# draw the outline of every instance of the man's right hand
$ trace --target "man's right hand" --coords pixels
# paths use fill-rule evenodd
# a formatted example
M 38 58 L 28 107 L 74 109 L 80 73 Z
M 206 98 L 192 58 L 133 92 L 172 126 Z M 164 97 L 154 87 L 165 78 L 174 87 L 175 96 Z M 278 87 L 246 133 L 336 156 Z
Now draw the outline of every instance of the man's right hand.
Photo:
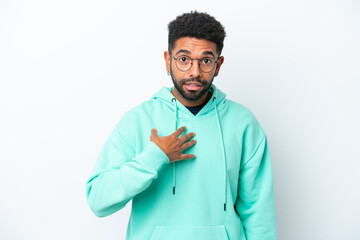
M 186 142 L 186 141 L 195 136 L 195 133 L 193 132 L 186 134 L 179 138 L 180 135 L 185 131 L 186 127 L 183 126 L 168 136 L 160 137 L 156 134 L 158 133 L 156 129 L 154 127 L 151 131 L 150 141 L 153 141 L 168 157 L 170 162 L 172 162 L 186 159 L 190 159 L 195 158 L 195 154 L 182 154 L 182 151 L 192 146 L 196 143 L 196 140 L 194 139 L 190 141 Z

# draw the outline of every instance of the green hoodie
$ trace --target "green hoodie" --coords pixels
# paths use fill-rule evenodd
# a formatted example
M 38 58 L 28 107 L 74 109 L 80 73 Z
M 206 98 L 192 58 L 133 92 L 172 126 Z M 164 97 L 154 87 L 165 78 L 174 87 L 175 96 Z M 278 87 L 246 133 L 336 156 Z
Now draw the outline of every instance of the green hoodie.
M 127 228 L 126 240 L 226 240 L 272 240 L 276 239 L 276 228 L 271 161 L 266 136 L 261 126 L 248 108 L 231 100 L 226 99 L 226 95 L 213 85 L 209 90 L 212 94 L 210 100 L 195 116 L 171 94 L 173 88 L 163 87 L 147 101 L 126 112 L 109 136 L 100 153 L 92 173 L 86 184 L 86 192 L 88 204 L 96 216 L 104 217 L 114 213 L 121 209 L 132 199 L 132 209 Z M 154 142 L 150 141 L 151 129 L 156 127 L 159 136 L 167 136 L 182 126 L 186 127 L 184 134 L 195 131 L 196 144 L 183 151 L 184 154 L 196 154 L 195 158 L 169 163 L 169 158 Z

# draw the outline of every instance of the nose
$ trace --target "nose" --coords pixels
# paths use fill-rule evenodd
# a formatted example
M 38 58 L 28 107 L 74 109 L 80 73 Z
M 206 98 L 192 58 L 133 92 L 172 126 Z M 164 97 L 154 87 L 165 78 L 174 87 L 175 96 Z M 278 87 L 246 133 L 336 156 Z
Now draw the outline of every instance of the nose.
M 201 60 L 196 60 L 198 59 L 194 60 L 193 60 L 191 68 L 189 70 L 189 74 L 191 78 L 196 78 L 201 76 L 201 72 L 199 62 Z

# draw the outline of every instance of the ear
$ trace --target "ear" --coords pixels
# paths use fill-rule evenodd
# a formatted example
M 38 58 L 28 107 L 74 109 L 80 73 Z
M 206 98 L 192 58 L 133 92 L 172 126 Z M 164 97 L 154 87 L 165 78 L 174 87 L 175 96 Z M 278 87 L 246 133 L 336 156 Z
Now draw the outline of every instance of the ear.
M 215 76 L 214 74 L 215 78 L 219 73 L 221 66 L 222 65 L 224 61 L 224 57 L 222 55 L 218 60 L 216 67 Z
M 170 73 L 170 55 L 168 51 L 165 51 L 164 54 L 164 58 L 166 66 L 167 73 Z

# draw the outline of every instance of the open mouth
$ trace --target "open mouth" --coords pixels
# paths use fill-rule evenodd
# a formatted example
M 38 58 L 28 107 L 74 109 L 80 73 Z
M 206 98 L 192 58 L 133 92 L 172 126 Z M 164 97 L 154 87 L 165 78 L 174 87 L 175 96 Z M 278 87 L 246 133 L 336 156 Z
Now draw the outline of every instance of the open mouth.
M 200 89 L 202 85 L 197 83 L 189 83 L 184 85 L 187 90 L 196 91 Z

